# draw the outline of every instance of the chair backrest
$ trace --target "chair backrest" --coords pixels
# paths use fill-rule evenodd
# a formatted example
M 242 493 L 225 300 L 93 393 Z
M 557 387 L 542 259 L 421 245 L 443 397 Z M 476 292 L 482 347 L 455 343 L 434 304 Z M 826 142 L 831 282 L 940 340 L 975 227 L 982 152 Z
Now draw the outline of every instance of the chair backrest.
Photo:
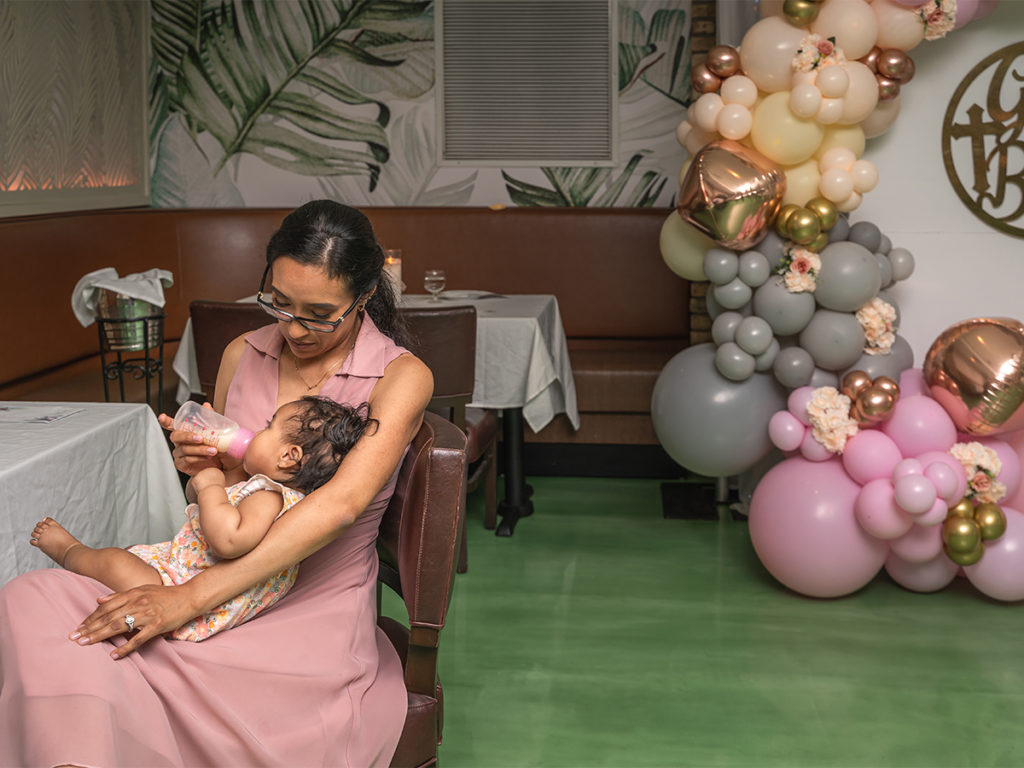
M 224 350 L 231 341 L 240 335 L 274 322 L 257 304 L 245 302 L 230 302 L 203 300 L 193 300 L 189 306 L 200 386 L 208 399 L 212 400 L 218 371 Z
M 465 406 L 472 398 L 475 377 L 477 313 L 474 306 L 442 306 L 436 307 L 402 307 L 401 312 L 411 338 L 407 347 L 429 367 L 434 377 L 433 406 L 449 409 L 451 420 L 461 428 L 465 429 Z
M 466 439 L 463 432 L 441 416 L 428 412 L 403 461 L 394 493 L 381 521 L 378 539 L 380 562 L 379 579 L 401 595 L 408 611 L 410 628 L 405 670 L 406 684 L 410 692 L 431 696 L 436 695 L 438 635 L 445 623 L 453 586 L 462 534 L 467 466 L 465 452 Z

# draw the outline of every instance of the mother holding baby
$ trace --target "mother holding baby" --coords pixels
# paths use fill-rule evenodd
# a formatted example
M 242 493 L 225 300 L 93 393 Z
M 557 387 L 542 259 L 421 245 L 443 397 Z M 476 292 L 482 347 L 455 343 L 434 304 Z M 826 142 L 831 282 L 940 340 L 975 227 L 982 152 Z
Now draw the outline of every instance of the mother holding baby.
M 0 765 L 191 765 L 388 765 L 405 720 L 406 695 L 399 658 L 375 622 L 376 529 L 393 491 L 399 464 L 420 424 L 433 387 L 427 367 L 403 347 L 396 298 L 383 273 L 384 255 L 364 214 L 332 201 L 314 201 L 290 213 L 269 241 L 258 303 L 278 322 L 237 338 L 225 349 L 214 394 L 213 407 L 254 432 L 264 427 L 280 405 L 313 394 L 356 405 L 367 401 L 380 427 L 360 438 L 329 482 L 293 506 L 248 555 L 222 561 L 180 586 L 145 586 L 114 594 L 93 580 L 57 568 L 32 572 L 10 581 L 0 593 Z M 251 621 L 197 644 L 166 639 L 164 635 L 301 560 L 297 582 L 286 598 Z M 175 465 L 189 475 L 211 465 L 230 469 L 233 459 L 195 441 L 191 433 L 172 431 Z

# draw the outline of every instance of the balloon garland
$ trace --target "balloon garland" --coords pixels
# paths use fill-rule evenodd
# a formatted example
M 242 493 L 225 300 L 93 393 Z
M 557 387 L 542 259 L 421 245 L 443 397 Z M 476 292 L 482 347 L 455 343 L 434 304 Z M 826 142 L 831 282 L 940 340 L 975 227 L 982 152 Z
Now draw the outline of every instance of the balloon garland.
M 914 369 L 911 347 L 898 335 L 899 308 L 885 289 L 911 276 L 915 260 L 871 223 L 848 218 L 878 184 L 878 169 L 863 156 L 867 140 L 885 133 L 899 115 L 902 91 L 916 75 L 910 50 L 992 12 L 997 0 L 765 0 L 765 16 L 746 32 L 739 47 L 715 46 L 691 72 L 697 97 L 675 134 L 692 158 L 683 170 L 677 206 L 662 229 L 661 250 L 668 267 L 685 279 L 710 282 L 707 300 L 712 342 L 685 349 L 666 366 L 655 385 L 651 416 L 664 449 L 687 469 L 713 476 L 735 475 L 757 464 L 774 445 L 787 457 L 760 479 L 748 510 L 752 544 L 763 564 L 779 581 L 797 592 L 820 597 L 842 596 L 865 586 L 883 567 L 896 582 L 916 592 L 942 589 L 961 571 L 981 592 L 1000 600 L 1024 600 L 1024 511 L 1021 469 L 1024 446 L 1024 352 L 1024 323 L 988 318 L 962 322 L 943 332 L 929 350 L 922 369 Z

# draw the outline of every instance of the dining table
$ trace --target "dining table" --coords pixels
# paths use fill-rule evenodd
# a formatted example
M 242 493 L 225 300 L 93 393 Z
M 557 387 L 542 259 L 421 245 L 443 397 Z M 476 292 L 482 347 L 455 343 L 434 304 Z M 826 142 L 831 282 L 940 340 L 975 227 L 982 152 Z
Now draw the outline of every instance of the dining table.
M 499 501 L 498 512 L 501 517 L 496 533 L 500 536 L 511 536 L 518 520 L 533 513 L 532 490 L 526 481 L 524 468 L 525 428 L 539 433 L 557 414 L 565 413 L 574 430 L 579 427 L 579 412 L 567 343 L 556 296 L 548 294 L 506 294 L 477 290 L 445 290 L 435 299 L 425 294 L 402 294 L 399 308 L 472 305 L 477 309 L 477 330 L 474 392 L 469 407 L 500 410 L 502 414 L 504 497 Z M 179 378 L 177 398 L 181 403 L 200 391 L 199 379 L 190 320 L 186 324 L 172 367 Z M 254 295 L 239 301 L 255 301 Z
M 166 437 L 150 407 L 141 403 L 125 403 L 0 401 L 0 586 L 25 571 L 57 565 L 28 541 L 35 525 L 42 517 L 52 517 L 87 546 L 121 546 L 170 540 L 184 521 L 185 499 Z

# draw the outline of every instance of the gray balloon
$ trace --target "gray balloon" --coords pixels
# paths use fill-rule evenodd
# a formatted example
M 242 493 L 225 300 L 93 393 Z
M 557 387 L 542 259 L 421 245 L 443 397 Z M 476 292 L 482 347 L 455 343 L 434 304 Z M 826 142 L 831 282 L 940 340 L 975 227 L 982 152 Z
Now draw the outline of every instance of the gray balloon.
M 757 251 L 746 251 L 739 258 L 738 277 L 746 284 L 752 288 L 757 288 L 767 281 L 771 273 L 768 260 L 763 254 Z
M 874 255 L 879 267 L 881 278 L 881 288 L 885 288 L 893 284 L 892 273 L 892 268 L 888 258 L 884 253 L 876 252 Z
M 721 375 L 730 380 L 739 382 L 747 380 L 754 373 L 755 365 L 754 357 L 743 350 L 734 342 L 727 342 L 716 349 L 715 367 Z
M 881 233 L 878 227 L 873 223 L 866 221 L 860 221 L 855 223 L 851 226 L 847 240 L 862 246 L 873 253 L 878 250 L 881 244 Z
M 788 291 L 781 278 L 769 280 L 756 290 L 753 297 L 752 306 L 754 314 L 766 320 L 772 328 L 776 336 L 784 336 L 796 334 L 803 330 L 815 312 L 815 302 L 813 294 L 805 292 L 793 293 Z
M 898 382 L 902 372 L 913 367 L 913 352 L 908 342 L 898 335 L 888 354 L 876 355 L 864 354 L 840 376 L 844 376 L 851 371 L 857 370 L 862 371 L 873 379 L 882 376 L 886 376 Z
M 656 435 L 667 453 L 679 464 L 690 471 L 710 477 L 724 477 L 738 474 L 752 467 L 772 449 L 767 427 L 772 414 L 785 408 L 787 392 L 768 374 L 756 373 L 744 382 L 732 382 L 719 375 L 714 366 L 716 350 L 713 344 L 701 344 L 684 349 L 668 362 L 657 379 L 652 395 L 651 416 Z
M 719 346 L 726 343 L 735 341 L 736 333 L 737 328 L 744 319 L 743 315 L 737 312 L 731 311 L 724 311 L 715 318 L 712 324 L 711 331 L 712 339 L 715 344 Z
M 711 290 L 717 302 L 724 308 L 733 310 L 741 308 L 751 300 L 752 294 L 752 289 L 737 277 L 724 285 L 716 285 Z
M 715 299 L 712 291 L 709 289 L 705 297 L 706 310 L 709 316 L 713 320 L 718 318 L 726 309 L 719 304 Z
M 881 285 L 881 272 L 873 252 L 858 244 L 844 241 L 827 245 L 820 253 L 821 264 L 814 296 L 818 304 L 827 309 L 849 312 L 855 311 L 876 296 Z
M 771 230 L 768 230 L 766 235 L 757 245 L 756 250 L 763 255 L 764 255 L 768 262 L 770 270 L 773 271 L 781 264 L 784 256 L 785 242 L 778 234 Z
M 900 328 L 901 324 L 901 311 L 898 303 L 888 291 L 879 291 L 878 297 L 892 306 L 895 312 L 895 318 L 893 322 L 893 329 L 895 330 Z
M 743 318 L 736 328 L 735 333 L 735 343 L 745 352 L 755 357 L 766 351 L 774 338 L 770 325 L 762 318 L 755 316 Z
M 888 257 L 892 266 L 893 280 L 898 281 L 906 279 L 913 273 L 914 267 L 914 258 L 910 251 L 904 248 L 896 247 L 890 250 Z
M 814 368 L 809 385 L 814 388 L 826 387 L 833 387 L 838 389 L 839 385 L 839 380 L 838 376 L 835 372 L 823 370 L 819 368 Z
M 816 367 L 829 371 L 838 371 L 846 369 L 860 357 L 866 342 L 864 330 L 854 315 L 847 312 L 838 312 L 827 309 L 819 309 L 814 314 L 807 326 L 801 333 L 799 339 L 801 347 L 808 351 L 814 360 Z
M 755 356 L 755 371 L 761 372 L 771 370 L 774 362 L 781 348 L 779 341 L 773 337 L 771 342 L 766 350 L 759 355 Z
M 846 241 L 848 238 L 850 227 L 849 221 L 847 215 L 839 215 L 835 224 L 831 230 L 828 230 L 829 242 L 835 242 Z
M 814 370 L 814 362 L 810 354 L 805 350 L 797 346 L 781 349 L 775 359 L 772 368 L 775 378 L 784 386 L 790 389 L 794 389 L 809 384 Z
M 725 285 L 737 277 L 739 260 L 735 252 L 720 248 L 711 248 L 705 254 L 703 261 L 703 269 L 708 280 L 717 285 Z
M 880 244 L 876 252 L 885 255 L 889 253 L 892 248 L 892 243 L 890 238 L 882 233 L 880 241 Z

